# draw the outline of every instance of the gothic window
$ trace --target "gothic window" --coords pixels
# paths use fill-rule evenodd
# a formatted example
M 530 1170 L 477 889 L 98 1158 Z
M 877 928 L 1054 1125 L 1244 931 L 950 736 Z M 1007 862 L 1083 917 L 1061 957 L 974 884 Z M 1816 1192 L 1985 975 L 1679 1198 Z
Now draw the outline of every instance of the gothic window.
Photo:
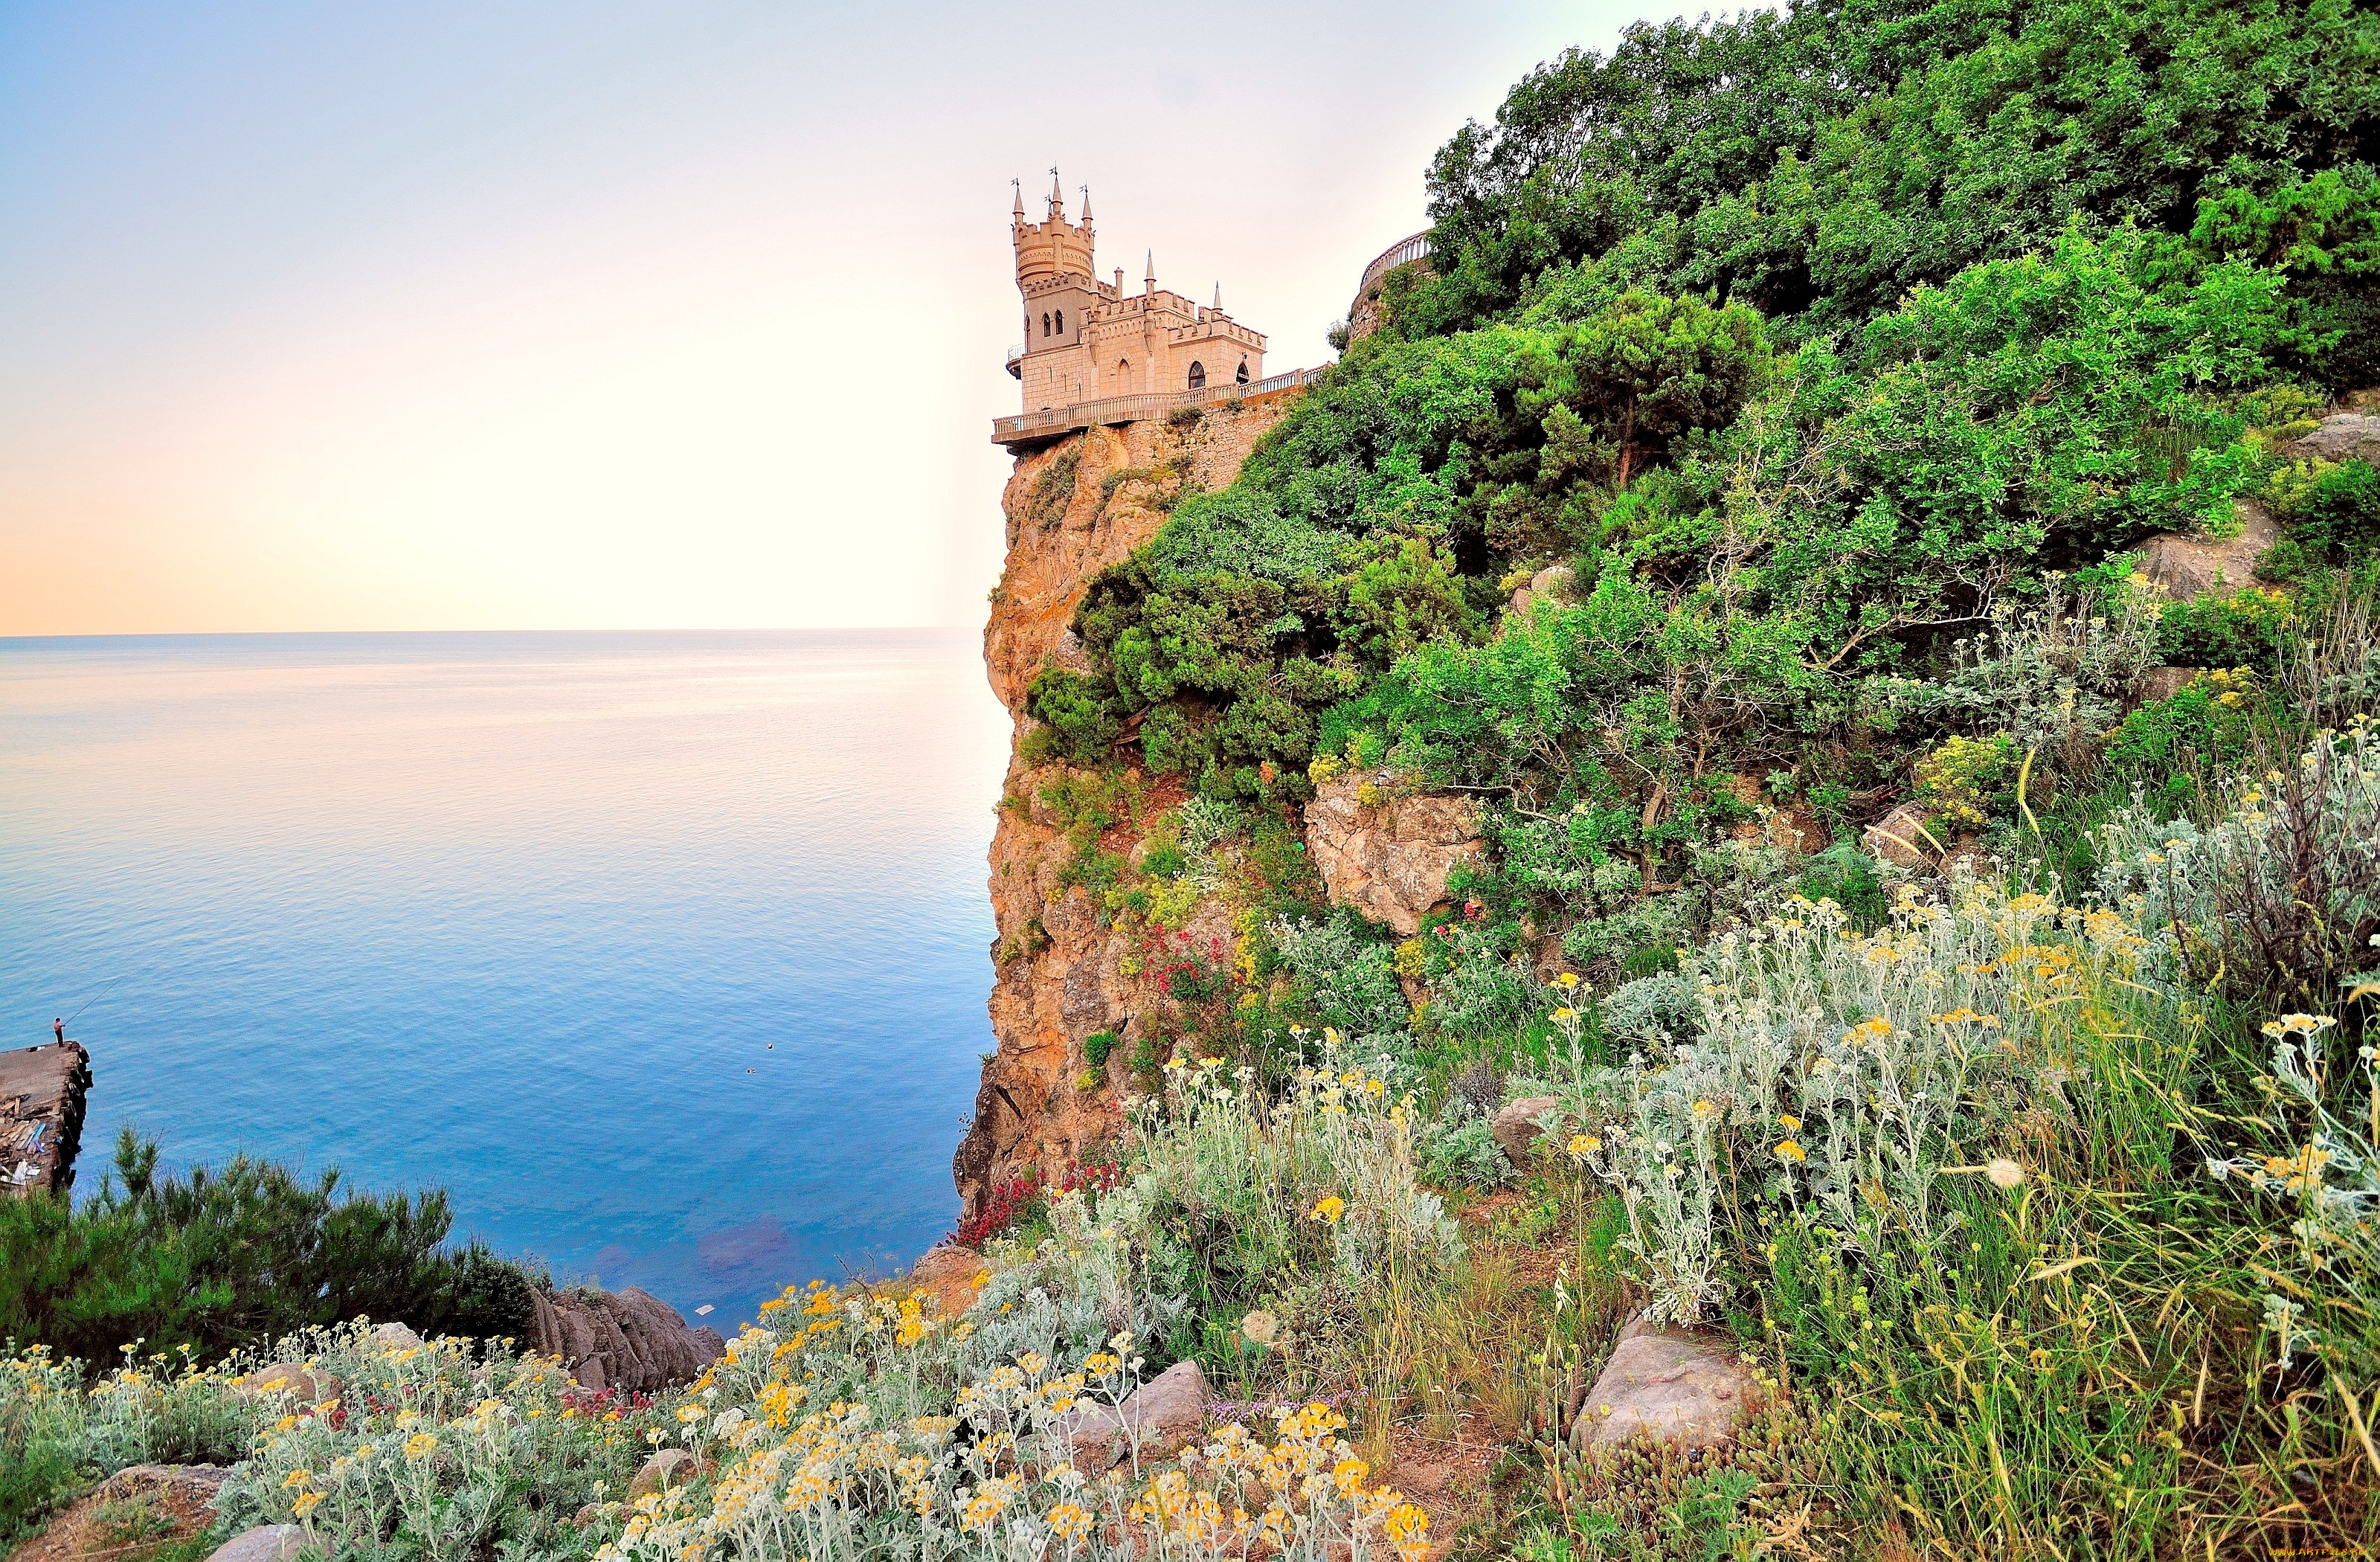
M 1045 311 L 1041 318 L 1041 329 L 1043 337 L 1049 337 L 1051 334 L 1051 323 L 1050 314 Z
M 1131 366 L 1128 360 L 1120 360 L 1117 374 L 1117 386 L 1120 391 L 1128 387 L 1131 383 Z
M 1245 385 L 1250 382 L 1250 376 L 1246 360 L 1243 358 L 1238 366 L 1235 376 L 1235 383 Z
M 1062 337 L 1065 333 L 1065 328 L 1062 310 L 1056 311 L 1056 334 Z
M 1202 362 L 1194 360 L 1188 371 L 1188 388 L 1194 391 L 1204 389 L 1207 383 L 1207 372 Z

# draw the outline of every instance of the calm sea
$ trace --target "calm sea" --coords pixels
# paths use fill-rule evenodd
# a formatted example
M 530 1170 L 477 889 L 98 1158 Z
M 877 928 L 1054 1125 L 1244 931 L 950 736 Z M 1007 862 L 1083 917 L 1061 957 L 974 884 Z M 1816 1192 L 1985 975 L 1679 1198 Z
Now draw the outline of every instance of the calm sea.
M 95 1077 L 78 1189 L 95 1189 L 121 1124 L 158 1138 L 175 1165 L 247 1153 L 342 1169 L 364 1188 L 448 1187 L 461 1232 L 547 1262 L 559 1280 L 638 1285 L 730 1328 L 783 1283 L 904 1263 L 953 1223 L 949 1165 L 990 1037 L 985 866 L 1007 733 L 969 633 L 897 632 L 715 635 L 442 634 L 0 640 L 0 1045 L 44 1042 L 55 1014 L 91 1049 Z

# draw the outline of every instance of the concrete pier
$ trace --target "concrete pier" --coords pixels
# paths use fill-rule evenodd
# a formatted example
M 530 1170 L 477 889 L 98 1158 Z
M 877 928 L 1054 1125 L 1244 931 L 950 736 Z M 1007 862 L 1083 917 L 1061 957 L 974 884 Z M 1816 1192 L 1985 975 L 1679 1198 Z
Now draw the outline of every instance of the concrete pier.
M 71 1186 L 91 1075 L 88 1052 L 79 1043 L 70 1040 L 26 1049 L 0 1052 L 0 1196 L 26 1197 L 45 1192 L 67 1193 Z

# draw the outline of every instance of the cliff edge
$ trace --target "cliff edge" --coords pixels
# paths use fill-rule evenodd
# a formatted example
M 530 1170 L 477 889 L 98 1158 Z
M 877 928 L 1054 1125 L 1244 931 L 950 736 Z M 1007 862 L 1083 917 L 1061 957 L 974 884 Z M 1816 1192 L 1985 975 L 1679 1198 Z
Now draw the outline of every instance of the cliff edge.
M 990 1008 L 998 1048 L 985 1067 L 971 1125 L 953 1158 L 953 1177 L 969 1215 L 978 1212 L 989 1190 L 1030 1165 L 1055 1172 L 1115 1134 L 1122 1121 L 1114 1086 L 1139 1035 L 1139 1010 L 1157 995 L 1140 939 L 1114 929 L 1091 888 L 1067 880 L 1075 848 L 1065 820 L 1046 795 L 1070 773 L 1062 761 L 1030 766 L 1018 750 L 1036 724 L 1026 706 L 1030 685 L 1045 665 L 1090 670 L 1069 624 L 1093 576 L 1148 542 L 1182 496 L 1228 486 L 1256 442 L 1281 418 L 1294 391 L 1170 417 L 1085 431 L 1018 457 L 1003 494 L 1008 553 L 984 635 L 988 678 L 1013 718 L 1012 755 L 990 860 L 990 892 L 999 933 L 992 950 L 997 974 Z M 1129 855 L 1149 818 L 1182 799 L 1169 777 L 1132 788 L 1099 844 Z M 1222 908 L 1201 906 L 1177 936 L 1200 947 L 1232 936 Z M 1115 1039 L 1094 1068 L 1084 1043 L 1103 1033 Z

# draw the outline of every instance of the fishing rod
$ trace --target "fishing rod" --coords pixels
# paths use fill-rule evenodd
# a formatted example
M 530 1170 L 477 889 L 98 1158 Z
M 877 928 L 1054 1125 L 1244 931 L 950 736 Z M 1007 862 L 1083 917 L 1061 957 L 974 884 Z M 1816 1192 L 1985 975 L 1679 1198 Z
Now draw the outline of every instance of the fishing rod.
M 67 1016 L 64 1024 L 70 1024 L 102 996 L 123 981 L 126 973 L 120 973 L 104 983 L 70 1014 Z

